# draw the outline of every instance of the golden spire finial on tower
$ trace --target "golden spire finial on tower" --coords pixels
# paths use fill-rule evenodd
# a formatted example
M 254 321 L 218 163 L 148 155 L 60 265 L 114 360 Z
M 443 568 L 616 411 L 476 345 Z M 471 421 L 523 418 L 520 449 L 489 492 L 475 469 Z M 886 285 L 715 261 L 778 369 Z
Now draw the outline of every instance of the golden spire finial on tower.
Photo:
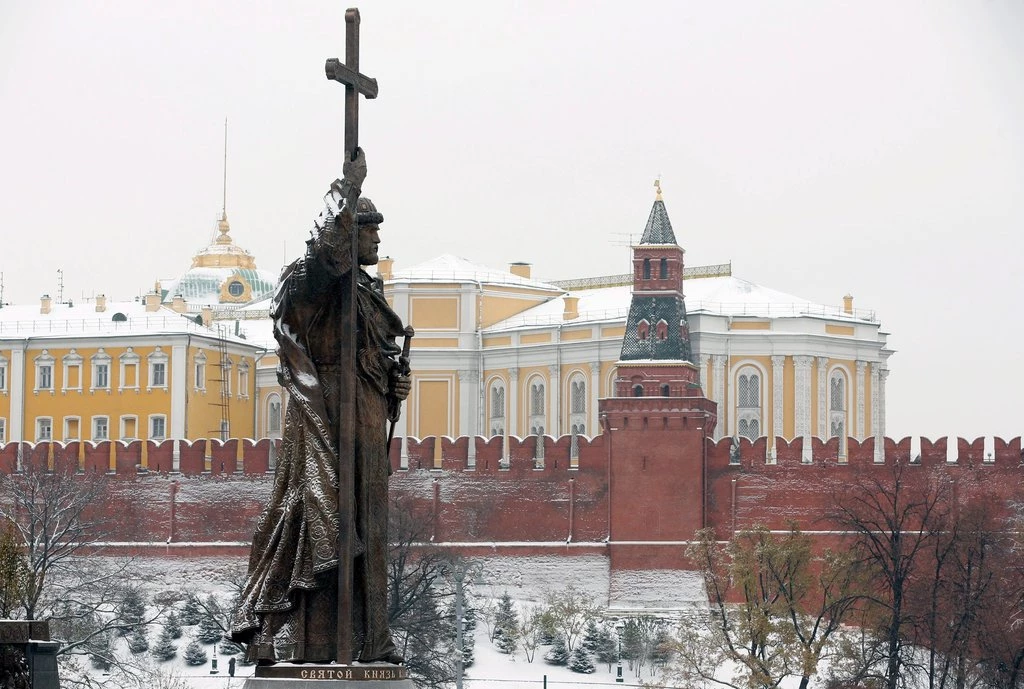
M 656 190 L 656 201 L 661 201 L 663 200 L 662 196 L 662 192 L 660 182 L 660 176 L 654 180 L 654 186 Z

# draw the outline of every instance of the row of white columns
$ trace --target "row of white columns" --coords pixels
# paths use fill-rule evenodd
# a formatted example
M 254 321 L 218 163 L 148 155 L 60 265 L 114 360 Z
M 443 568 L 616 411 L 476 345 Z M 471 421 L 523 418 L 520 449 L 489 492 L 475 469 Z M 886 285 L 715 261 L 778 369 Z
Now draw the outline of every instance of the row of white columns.
M 823 439 L 829 436 L 828 413 L 828 358 L 796 354 L 793 358 L 794 366 L 794 393 L 795 436 L 805 438 L 804 449 L 808 459 L 811 447 L 810 438 L 815 434 Z M 857 360 L 853 385 L 856 393 L 857 407 L 854 415 L 855 425 L 850 435 L 862 439 L 866 437 L 865 410 L 865 393 L 870 388 L 872 404 L 871 428 L 876 439 L 876 459 L 881 459 L 885 434 L 885 381 L 889 371 L 874 364 L 868 374 L 868 362 Z M 728 405 L 725 392 L 727 355 L 714 354 L 700 356 L 702 378 L 706 375 L 710 364 L 711 370 L 710 390 L 704 380 L 705 393 L 719 404 L 719 422 L 715 431 L 716 441 L 729 433 L 723 411 Z M 777 355 L 771 357 L 771 373 L 772 383 L 770 452 L 774 455 L 775 438 L 782 436 L 784 412 L 784 376 L 785 356 Z M 817 369 L 817 429 L 811 429 L 812 392 L 811 373 L 816 363 Z

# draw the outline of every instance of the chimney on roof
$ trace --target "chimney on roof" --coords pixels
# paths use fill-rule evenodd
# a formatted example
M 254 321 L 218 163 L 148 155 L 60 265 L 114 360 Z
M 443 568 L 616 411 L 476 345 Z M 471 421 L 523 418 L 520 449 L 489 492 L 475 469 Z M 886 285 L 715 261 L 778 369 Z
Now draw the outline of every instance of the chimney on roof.
M 531 279 L 531 264 L 523 262 L 514 262 L 509 264 L 509 272 L 517 276 L 527 279 Z
M 155 312 L 160 309 L 161 301 L 161 295 L 156 292 L 146 293 L 144 298 L 145 308 L 146 312 Z
M 377 266 L 377 274 L 381 279 L 386 281 L 392 279 L 392 276 L 394 259 L 388 256 L 379 258 Z
M 95 298 L 95 311 L 99 313 L 105 312 L 107 307 L 105 294 L 98 294 Z
M 212 324 L 213 316 L 213 308 L 207 305 L 202 307 L 201 315 L 202 323 L 205 327 L 210 328 Z
M 52 306 L 52 302 L 51 298 L 47 293 L 41 296 L 41 301 L 40 314 L 50 314 Z
M 847 293 L 843 298 L 843 309 L 844 313 L 853 315 L 853 296 Z
M 179 294 L 175 294 L 172 301 L 171 306 L 172 310 L 180 314 L 187 312 L 187 303 L 183 297 L 183 296 Z
M 564 298 L 564 305 L 563 320 L 573 320 L 579 317 L 578 306 L 579 297 L 567 295 Z

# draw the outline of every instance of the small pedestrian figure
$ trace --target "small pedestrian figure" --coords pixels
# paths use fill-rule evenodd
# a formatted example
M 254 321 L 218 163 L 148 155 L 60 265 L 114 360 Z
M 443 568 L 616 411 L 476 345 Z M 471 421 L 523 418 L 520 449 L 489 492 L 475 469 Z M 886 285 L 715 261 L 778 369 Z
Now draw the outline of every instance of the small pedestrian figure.
M 234 656 L 229 659 L 228 668 L 229 676 L 233 677 L 235 673 L 236 660 Z

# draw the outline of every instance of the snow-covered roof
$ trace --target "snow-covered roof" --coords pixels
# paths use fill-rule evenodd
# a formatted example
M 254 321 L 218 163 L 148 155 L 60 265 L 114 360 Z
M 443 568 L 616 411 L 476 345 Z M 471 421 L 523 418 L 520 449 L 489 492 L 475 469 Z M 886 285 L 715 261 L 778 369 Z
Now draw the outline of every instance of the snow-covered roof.
M 0 340 L 80 337 L 131 336 L 166 334 L 191 334 L 209 337 L 222 337 L 233 342 L 246 342 L 234 336 L 231 328 L 208 328 L 197 323 L 194 316 L 177 313 L 164 306 L 155 311 L 147 311 L 143 301 L 106 302 L 104 311 L 96 312 L 96 302 L 88 301 L 73 304 L 52 303 L 49 313 L 41 313 L 40 305 L 7 305 L 0 309 Z
M 237 321 L 239 331 L 244 337 L 246 341 L 269 350 L 275 350 L 278 346 L 273 334 L 273 321 L 268 317 L 261 319 L 250 319 Z
M 776 318 L 816 316 L 855 321 L 874 321 L 874 313 L 859 311 L 849 315 L 840 307 L 819 304 L 733 276 L 714 277 L 686 280 L 683 285 L 688 314 L 705 313 L 714 315 Z M 632 296 L 632 285 L 569 292 L 491 326 L 486 332 L 502 331 L 524 327 L 622 320 L 627 316 Z M 578 317 L 569 321 L 564 318 L 566 296 L 579 298 L 576 309 Z
M 451 254 L 442 255 L 406 269 L 394 271 L 392 278 L 389 282 L 397 281 L 410 282 L 478 282 L 495 285 L 521 286 L 557 292 L 563 291 L 556 286 L 516 275 L 510 272 L 494 269 Z

